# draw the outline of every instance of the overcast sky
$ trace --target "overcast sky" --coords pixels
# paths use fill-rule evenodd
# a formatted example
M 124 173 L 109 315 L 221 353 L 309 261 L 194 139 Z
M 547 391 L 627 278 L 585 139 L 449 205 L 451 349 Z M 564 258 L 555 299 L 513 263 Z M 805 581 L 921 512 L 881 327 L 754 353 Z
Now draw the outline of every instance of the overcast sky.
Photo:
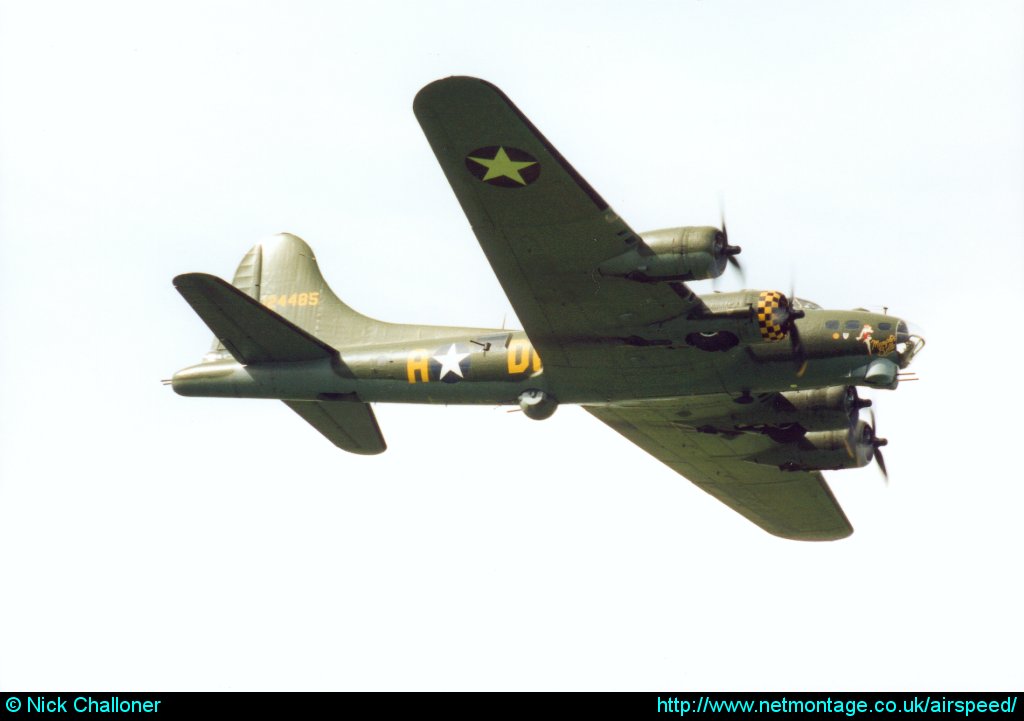
M 1019 393 L 1024 294 L 1024 7 L 1018 2 L 703 2 L 415 3 L 0 2 L 0 687 L 7 689 L 995 689 L 1017 687 L 1024 676 L 1020 554 L 1023 544 Z M 875 467 L 827 475 L 857 532 L 841 543 L 803 544 L 770 537 L 580 410 L 566 406 L 542 424 L 495 408 L 376 406 L 388 453 L 370 458 L 343 454 L 278 402 L 181 398 L 159 382 L 207 351 L 211 334 L 170 285 L 175 274 L 203 270 L 230 279 L 244 251 L 265 235 L 288 230 L 309 241 L 337 295 L 367 315 L 400 322 L 498 327 L 512 313 L 410 109 L 419 87 L 452 73 L 480 76 L 500 86 L 634 228 L 713 224 L 724 196 L 732 241 L 742 245 L 748 287 L 789 289 L 831 308 L 883 307 L 924 327 L 929 345 L 913 366 L 923 380 L 873 396 L 892 481 L 887 489 Z

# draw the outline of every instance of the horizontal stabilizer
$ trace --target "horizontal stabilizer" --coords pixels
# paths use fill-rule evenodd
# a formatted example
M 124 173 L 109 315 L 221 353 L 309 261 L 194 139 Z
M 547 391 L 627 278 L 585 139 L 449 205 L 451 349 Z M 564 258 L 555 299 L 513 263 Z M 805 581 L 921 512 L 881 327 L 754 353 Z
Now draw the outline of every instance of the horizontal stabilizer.
M 283 401 L 335 445 L 343 450 L 358 454 L 369 455 L 382 453 L 387 448 L 376 420 L 375 415 L 369 404 L 356 401 Z
M 336 350 L 223 280 L 209 274 L 191 273 L 177 276 L 173 281 L 176 288 L 238 362 L 248 365 L 263 363 L 310 361 L 336 356 Z

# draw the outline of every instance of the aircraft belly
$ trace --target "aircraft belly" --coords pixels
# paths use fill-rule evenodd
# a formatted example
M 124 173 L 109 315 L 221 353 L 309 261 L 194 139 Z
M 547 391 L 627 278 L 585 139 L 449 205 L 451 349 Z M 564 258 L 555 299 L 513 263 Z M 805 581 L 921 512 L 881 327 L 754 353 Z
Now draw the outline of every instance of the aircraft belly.
M 206 363 L 179 371 L 171 382 L 176 393 L 186 396 L 277 399 L 295 401 L 356 400 L 366 402 L 431 403 L 448 404 L 516 404 L 519 395 L 527 390 L 548 390 L 542 373 L 519 379 L 481 377 L 480 372 L 473 380 L 448 373 L 444 380 L 416 374 L 411 378 L 378 378 L 357 363 L 334 365 L 325 360 L 313 362 L 279 363 L 246 366 L 233 362 Z
M 511 382 L 507 381 L 479 381 L 454 383 L 434 382 L 412 384 L 391 380 L 370 380 L 357 382 L 354 388 L 359 399 L 366 402 L 460 405 L 513 405 L 517 403 L 519 395 L 528 390 L 548 390 L 541 377 L 530 381 Z
M 832 358 L 808 356 L 806 369 L 802 375 L 798 375 L 790 359 L 769 361 L 754 359 L 744 353 L 716 365 L 724 390 L 729 393 L 741 393 L 747 391 L 755 393 L 817 388 L 838 384 L 865 385 L 865 371 L 871 360 L 847 357 Z

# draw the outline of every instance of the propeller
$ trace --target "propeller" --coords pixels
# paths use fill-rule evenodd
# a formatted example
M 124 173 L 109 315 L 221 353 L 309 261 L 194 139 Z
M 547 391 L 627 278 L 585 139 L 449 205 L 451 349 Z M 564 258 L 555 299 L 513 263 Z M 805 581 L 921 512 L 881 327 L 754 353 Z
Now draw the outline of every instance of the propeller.
M 873 406 L 872 399 L 861 398 L 857 390 L 856 386 L 850 385 L 846 389 L 844 405 L 847 409 L 851 419 L 851 423 L 856 423 L 861 409 Z
M 871 433 L 871 438 L 870 442 L 873 448 L 873 454 L 885 481 L 888 486 L 889 479 L 885 463 L 880 448 L 888 444 L 888 440 L 877 436 L 875 416 L 873 409 L 869 410 Z
M 872 406 L 872 400 L 860 398 L 858 393 L 856 387 L 851 385 L 847 387 L 845 403 L 849 410 L 849 414 L 850 424 L 848 432 L 844 438 L 844 445 L 848 456 L 852 459 L 856 456 L 851 442 L 855 432 L 859 418 L 859 410 Z
M 800 336 L 796 321 L 805 316 L 805 311 L 793 308 L 793 304 L 795 297 L 795 288 L 791 284 L 790 293 L 787 299 L 787 309 L 785 321 L 781 324 L 783 331 L 789 336 L 797 377 L 803 377 L 807 367 L 806 351 Z
M 740 274 L 741 283 L 745 285 L 745 274 L 741 265 L 736 257 L 742 250 L 740 246 L 733 246 L 728 244 L 728 234 L 725 217 L 724 206 L 720 200 L 720 218 L 721 230 L 718 239 L 720 243 L 719 248 L 721 254 L 725 255 L 727 262 Z

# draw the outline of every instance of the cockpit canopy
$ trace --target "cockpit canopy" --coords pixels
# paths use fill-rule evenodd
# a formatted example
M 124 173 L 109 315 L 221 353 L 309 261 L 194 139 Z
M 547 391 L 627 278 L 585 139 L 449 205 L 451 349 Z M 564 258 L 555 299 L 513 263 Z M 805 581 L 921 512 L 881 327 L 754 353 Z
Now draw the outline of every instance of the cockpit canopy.
M 897 326 L 896 340 L 897 342 L 896 349 L 899 360 L 899 367 L 903 369 L 907 368 L 913 359 L 924 347 L 926 343 L 923 335 L 917 327 L 904 321 L 900 320 Z
M 822 310 L 823 307 L 814 302 L 809 300 L 796 297 L 790 299 L 792 309 L 797 310 Z

